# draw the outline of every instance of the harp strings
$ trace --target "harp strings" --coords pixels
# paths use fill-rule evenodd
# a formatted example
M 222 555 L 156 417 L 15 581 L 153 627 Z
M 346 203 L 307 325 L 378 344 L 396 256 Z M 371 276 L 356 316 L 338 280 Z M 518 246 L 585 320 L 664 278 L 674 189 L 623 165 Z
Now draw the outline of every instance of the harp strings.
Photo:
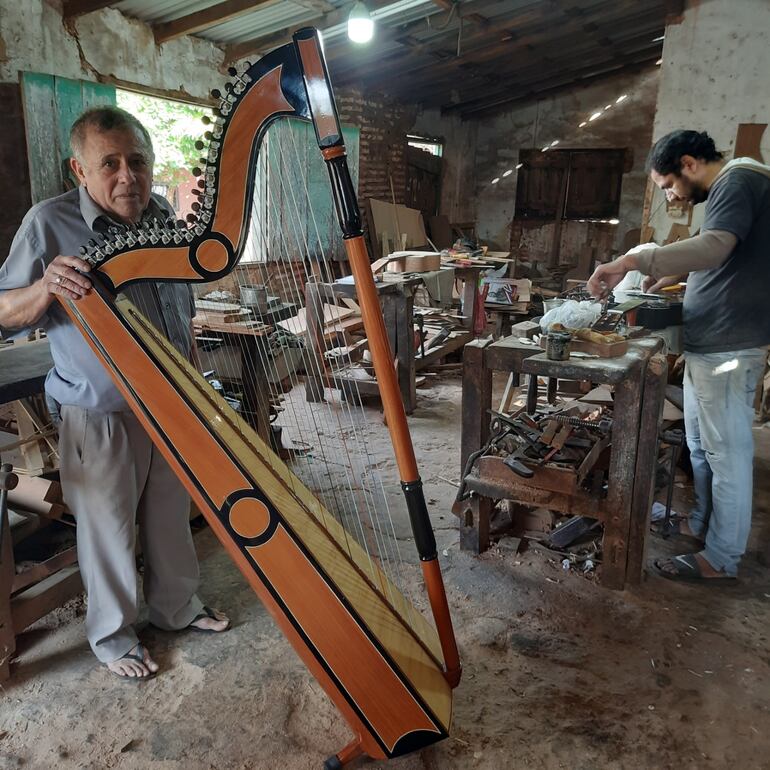
M 369 575 L 387 598 L 397 602 L 390 594 L 395 584 L 403 593 L 408 591 L 386 484 L 377 462 L 383 462 L 390 487 L 400 500 L 390 446 L 385 457 L 375 452 L 356 379 L 345 398 L 332 398 L 328 389 L 322 403 L 307 403 L 301 375 L 289 360 L 286 376 L 276 372 L 276 358 L 280 358 L 286 342 L 298 342 L 271 321 L 272 331 L 252 329 L 246 335 L 226 334 L 231 355 L 216 356 L 216 377 L 224 386 L 225 393 L 241 401 L 241 408 L 232 416 L 240 434 L 261 424 L 263 439 L 269 444 L 273 439 L 276 451 L 265 452 L 264 460 L 278 471 L 285 466 L 271 426 L 280 427 L 284 444 L 289 446 L 287 463 L 295 475 L 318 496 L 320 502 L 313 511 L 320 522 L 330 514 L 364 550 L 369 563 Z M 336 231 L 336 220 L 319 221 L 311 201 L 309 178 L 311 163 L 326 182 L 326 172 L 316 146 L 300 148 L 296 134 L 313 135 L 309 125 L 282 119 L 271 126 L 257 157 L 258 169 L 243 260 L 233 273 L 243 283 L 260 283 L 284 301 L 304 306 L 304 276 L 319 272 L 331 281 L 335 272 L 323 238 Z M 349 351 L 336 356 L 340 368 L 326 362 L 335 337 L 323 338 L 319 351 L 306 343 L 307 335 L 302 335 L 302 367 L 316 379 L 326 378 L 329 387 L 340 386 L 337 371 L 349 374 L 355 366 Z M 217 338 L 222 328 L 222 316 L 198 307 L 197 318 L 202 321 L 203 337 Z M 165 314 L 168 336 L 187 334 L 187 329 L 169 328 L 170 323 L 181 324 L 179 317 Z M 146 291 L 133 298 L 140 312 L 151 318 Z M 200 297 L 222 284 L 198 286 L 196 294 Z M 391 582 L 381 581 L 375 561 Z M 283 474 L 294 493 L 294 476 Z M 351 542 L 341 543 L 351 556 Z M 270 414 L 270 425 L 263 422 Z

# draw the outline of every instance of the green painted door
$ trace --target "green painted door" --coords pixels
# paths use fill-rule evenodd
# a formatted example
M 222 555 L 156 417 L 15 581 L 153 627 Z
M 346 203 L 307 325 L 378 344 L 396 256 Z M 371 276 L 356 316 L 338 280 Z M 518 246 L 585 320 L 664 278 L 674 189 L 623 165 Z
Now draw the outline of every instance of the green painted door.
M 21 80 L 30 175 L 31 198 L 33 203 L 58 195 L 77 184 L 70 176 L 68 161 L 70 156 L 69 143 L 69 131 L 76 118 L 87 108 L 105 104 L 116 105 L 115 87 L 107 85 L 68 79 L 40 73 L 22 72 Z

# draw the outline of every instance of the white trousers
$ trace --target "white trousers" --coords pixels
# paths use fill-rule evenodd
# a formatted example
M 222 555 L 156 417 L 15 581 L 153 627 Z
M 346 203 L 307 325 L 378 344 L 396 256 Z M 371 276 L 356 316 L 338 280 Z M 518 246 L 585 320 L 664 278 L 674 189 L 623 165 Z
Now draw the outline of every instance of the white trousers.
M 65 405 L 61 409 L 60 441 L 60 474 L 64 500 L 76 517 L 78 561 L 88 597 L 86 629 L 89 642 L 97 658 L 103 662 L 113 661 L 125 655 L 138 641 L 134 627 L 138 614 L 140 601 L 135 556 L 137 525 L 144 561 L 143 589 L 151 623 L 163 629 L 174 630 L 186 627 L 203 608 L 196 594 L 199 581 L 199 569 L 189 524 L 190 501 L 187 493 L 132 412 L 103 413 Z

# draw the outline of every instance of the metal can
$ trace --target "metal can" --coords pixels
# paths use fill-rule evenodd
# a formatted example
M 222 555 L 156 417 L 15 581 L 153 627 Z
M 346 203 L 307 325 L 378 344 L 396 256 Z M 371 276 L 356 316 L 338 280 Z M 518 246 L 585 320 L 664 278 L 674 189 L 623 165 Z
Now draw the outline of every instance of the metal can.
M 564 361 L 570 358 L 569 348 L 571 339 L 571 334 L 567 332 L 552 331 L 547 334 L 546 339 L 546 356 L 549 360 Z

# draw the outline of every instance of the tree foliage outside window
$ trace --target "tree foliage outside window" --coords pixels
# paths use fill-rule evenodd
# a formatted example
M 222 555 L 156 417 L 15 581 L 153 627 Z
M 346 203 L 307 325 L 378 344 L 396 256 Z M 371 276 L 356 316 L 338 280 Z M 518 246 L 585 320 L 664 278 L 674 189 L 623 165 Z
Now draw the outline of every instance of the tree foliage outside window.
M 211 110 L 204 107 L 121 90 L 117 90 L 117 105 L 136 116 L 148 130 L 152 138 L 155 154 L 154 179 L 158 183 L 174 187 L 189 177 L 190 170 L 195 166 L 199 166 L 200 151 L 195 148 L 195 142 L 201 139 L 205 128 L 201 120 L 204 115 L 211 115 Z

